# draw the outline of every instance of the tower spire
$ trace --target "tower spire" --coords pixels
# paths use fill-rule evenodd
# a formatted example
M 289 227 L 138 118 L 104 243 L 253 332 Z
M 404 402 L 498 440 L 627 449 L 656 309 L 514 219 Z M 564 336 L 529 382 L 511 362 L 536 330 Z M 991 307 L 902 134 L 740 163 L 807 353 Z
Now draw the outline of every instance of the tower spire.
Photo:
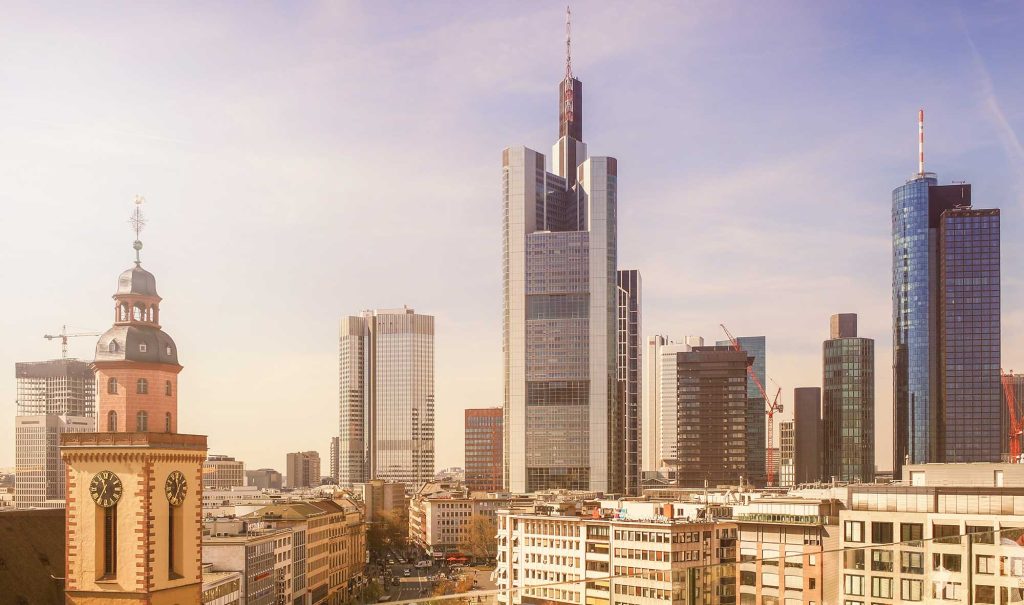
M 567 4 L 566 11 L 566 79 L 572 79 L 571 56 L 571 13 L 570 6 Z
M 923 175 L 925 171 L 924 156 L 924 112 L 923 108 L 920 108 L 918 117 L 919 133 L 919 174 Z
M 140 237 L 141 232 L 144 228 L 146 221 L 141 207 L 145 200 L 142 196 L 136 195 L 134 200 L 135 208 L 129 220 L 132 229 L 135 233 L 136 238 L 133 243 L 133 247 L 136 253 L 136 265 L 141 265 L 140 252 L 143 246 Z

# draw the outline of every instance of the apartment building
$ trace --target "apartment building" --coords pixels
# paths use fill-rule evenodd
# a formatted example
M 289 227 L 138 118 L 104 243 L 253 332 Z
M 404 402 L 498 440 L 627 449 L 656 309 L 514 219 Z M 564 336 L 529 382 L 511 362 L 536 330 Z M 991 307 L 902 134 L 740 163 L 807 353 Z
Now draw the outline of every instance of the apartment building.
M 411 500 L 409 507 L 409 540 L 430 556 L 440 559 L 451 553 L 459 553 L 463 550 L 471 522 L 476 517 L 483 517 L 496 523 L 497 510 L 510 506 L 510 497 L 491 493 L 471 492 L 464 486 L 433 483 L 427 483 L 420 488 Z
M 836 602 L 888 604 L 918 602 L 997 604 L 1024 601 L 1024 488 L 1024 466 L 1016 464 L 964 463 L 907 465 L 902 468 L 906 481 L 902 484 L 849 486 L 849 509 L 840 512 L 842 559 L 835 561 L 835 569 L 843 574 Z
M 668 503 L 665 516 L 654 516 L 643 519 L 625 518 L 621 510 L 596 507 L 590 514 L 578 514 L 573 506 L 536 505 L 528 508 L 503 510 L 498 513 L 498 557 L 493 577 L 499 589 L 508 589 L 497 596 L 498 602 L 507 605 L 550 603 L 584 605 L 626 603 L 637 605 L 669 603 L 691 603 L 731 605 L 736 603 L 736 571 L 735 567 L 737 526 L 732 522 L 699 521 L 672 517 L 672 505 Z

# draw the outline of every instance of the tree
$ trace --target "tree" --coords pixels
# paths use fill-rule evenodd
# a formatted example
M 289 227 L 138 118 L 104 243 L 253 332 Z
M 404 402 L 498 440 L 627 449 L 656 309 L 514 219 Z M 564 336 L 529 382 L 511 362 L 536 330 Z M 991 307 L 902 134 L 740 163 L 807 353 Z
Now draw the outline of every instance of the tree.
M 385 555 L 390 549 L 405 549 L 408 531 L 407 526 L 407 520 L 395 512 L 389 511 L 379 515 L 376 521 L 370 523 L 367 533 L 367 547 L 372 557 L 378 559 Z
M 479 559 L 487 559 L 495 557 L 497 553 L 497 542 L 495 537 L 497 530 L 495 522 L 489 517 L 482 515 L 473 515 L 468 521 L 467 528 L 460 548 L 473 557 Z

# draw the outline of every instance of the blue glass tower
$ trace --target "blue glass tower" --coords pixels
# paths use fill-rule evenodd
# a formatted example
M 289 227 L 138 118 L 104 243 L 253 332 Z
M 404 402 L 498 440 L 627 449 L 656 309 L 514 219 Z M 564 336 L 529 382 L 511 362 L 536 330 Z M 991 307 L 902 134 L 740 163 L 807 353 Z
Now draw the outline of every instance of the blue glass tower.
M 764 485 L 767 479 L 766 456 L 766 404 L 753 380 L 747 380 L 746 435 L 747 480 L 756 485 Z M 753 359 L 752 370 L 764 386 L 766 382 L 766 338 L 762 336 L 740 336 L 737 340 L 741 348 Z M 730 346 L 730 341 L 716 341 L 716 346 Z
M 903 463 L 998 461 L 998 452 L 963 449 L 964 440 L 975 439 L 955 424 L 965 419 L 987 423 L 994 413 L 998 432 L 998 395 L 999 383 L 998 224 L 993 232 L 990 217 L 970 216 L 972 224 L 985 225 L 985 230 L 950 229 L 962 210 L 971 208 L 971 186 L 965 183 L 940 186 L 934 173 L 920 172 L 892 192 L 892 236 L 894 431 L 894 475 L 900 478 Z M 966 339 L 956 328 L 966 319 L 972 328 L 986 327 L 984 338 Z M 995 365 L 990 377 L 978 377 L 961 369 Z M 982 272 L 968 285 L 961 274 L 965 265 Z M 989 439 L 996 434 L 987 427 L 979 427 L 977 438 Z M 955 269 L 959 273 L 946 281 L 946 273 Z M 976 413 L 965 411 L 975 408 L 985 411 Z M 999 438 L 992 447 L 999 450 Z M 974 302 L 984 296 L 984 302 Z

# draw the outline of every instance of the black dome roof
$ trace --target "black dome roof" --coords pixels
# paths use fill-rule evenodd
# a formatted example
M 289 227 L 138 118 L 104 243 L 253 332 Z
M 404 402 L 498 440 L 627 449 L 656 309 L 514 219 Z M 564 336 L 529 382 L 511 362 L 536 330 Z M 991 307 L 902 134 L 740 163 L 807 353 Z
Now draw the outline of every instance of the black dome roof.
M 128 294 L 132 294 L 158 297 L 155 281 L 155 276 L 137 264 L 136 266 L 123 272 L 118 279 L 117 295 Z
M 116 325 L 103 334 L 97 343 L 95 361 L 129 361 L 171 364 L 178 364 L 176 345 L 170 336 L 158 328 L 149 326 Z

